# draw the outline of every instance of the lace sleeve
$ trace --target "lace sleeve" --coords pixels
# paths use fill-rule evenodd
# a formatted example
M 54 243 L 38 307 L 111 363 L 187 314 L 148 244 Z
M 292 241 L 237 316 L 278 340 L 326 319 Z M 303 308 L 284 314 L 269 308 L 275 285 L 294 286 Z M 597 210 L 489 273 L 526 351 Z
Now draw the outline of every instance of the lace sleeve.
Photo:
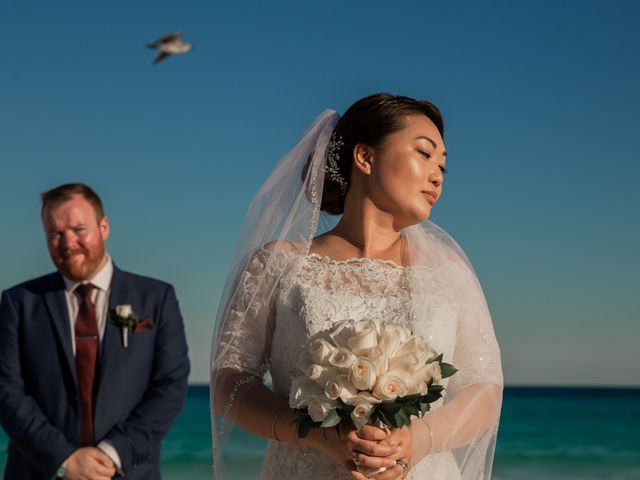
M 465 265 L 460 265 L 457 269 L 457 295 L 456 304 L 458 313 L 456 333 L 456 342 L 452 362 L 458 371 L 451 379 L 448 390 L 452 393 L 473 384 L 488 382 L 502 385 L 503 381 L 499 349 L 495 336 L 489 311 L 482 290 L 474 273 Z
M 274 323 L 274 302 L 275 280 L 269 272 L 271 252 L 262 248 L 251 257 L 245 269 L 238 275 L 223 318 L 214 357 L 213 370 L 228 368 L 245 372 L 257 377 L 263 377 L 268 367 L 269 352 Z
M 457 466 L 458 474 L 454 477 L 464 480 L 490 479 L 502 398 L 502 375 L 499 349 L 494 333 L 489 312 L 480 286 L 471 268 L 463 262 L 454 261 L 453 268 L 449 270 L 456 316 L 455 344 L 451 361 L 458 370 L 450 379 L 445 391 L 444 404 L 428 413 L 422 420 L 412 423 L 415 449 L 414 454 L 417 459 L 425 458 L 426 463 L 437 462 L 440 453 L 449 451 Z

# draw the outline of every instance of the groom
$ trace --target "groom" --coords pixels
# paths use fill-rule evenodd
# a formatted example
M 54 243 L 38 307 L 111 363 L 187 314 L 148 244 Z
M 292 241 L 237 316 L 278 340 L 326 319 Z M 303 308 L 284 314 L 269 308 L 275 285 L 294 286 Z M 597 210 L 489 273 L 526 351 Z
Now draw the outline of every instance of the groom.
M 94 191 L 84 184 L 66 184 L 42 194 L 42 220 L 49 252 L 57 272 L 25 282 L 2 293 L 0 304 L 0 422 L 10 439 L 4 480 L 48 480 L 59 478 L 84 480 L 107 479 L 120 475 L 130 479 L 158 479 L 161 441 L 181 409 L 185 398 L 189 365 L 183 323 L 173 287 L 163 282 L 125 272 L 115 266 L 105 248 L 110 229 L 101 201 Z

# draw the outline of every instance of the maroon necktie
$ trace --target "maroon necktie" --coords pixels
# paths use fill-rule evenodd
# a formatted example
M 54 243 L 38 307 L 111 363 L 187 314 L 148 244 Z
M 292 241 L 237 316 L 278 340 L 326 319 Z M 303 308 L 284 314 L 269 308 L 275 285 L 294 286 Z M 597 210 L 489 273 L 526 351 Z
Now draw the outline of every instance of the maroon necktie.
M 80 418 L 80 440 L 81 446 L 90 446 L 94 444 L 93 401 L 93 394 L 98 348 L 98 332 L 95 309 L 91 299 L 92 285 L 88 284 L 82 284 L 75 289 L 80 297 L 79 309 L 75 325 L 76 358 L 77 380 L 79 396 Z

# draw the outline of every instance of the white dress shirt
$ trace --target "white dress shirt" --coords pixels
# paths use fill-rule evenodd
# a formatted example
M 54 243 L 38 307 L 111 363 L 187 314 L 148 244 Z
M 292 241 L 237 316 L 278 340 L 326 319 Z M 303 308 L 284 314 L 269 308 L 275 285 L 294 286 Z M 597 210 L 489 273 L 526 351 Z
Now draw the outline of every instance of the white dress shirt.
M 94 286 L 91 298 L 95 308 L 97 325 L 99 334 L 99 341 L 102 342 L 106 325 L 109 300 L 110 287 L 113 274 L 113 264 L 111 258 L 107 254 L 107 262 L 103 268 L 94 275 L 90 280 L 82 282 L 75 281 L 63 276 L 65 287 L 65 295 L 69 316 L 70 328 L 72 345 L 74 356 L 76 352 L 75 331 L 75 325 L 77 316 L 79 309 L 79 298 L 75 291 L 77 287 L 84 283 L 90 284 Z M 110 457 L 120 472 L 121 470 L 121 460 L 117 451 L 111 442 L 102 439 L 96 446 Z
M 95 287 L 92 292 L 91 299 L 95 308 L 97 325 L 99 334 L 99 341 L 101 342 L 104 335 L 107 317 L 108 301 L 111 281 L 113 273 L 113 265 L 110 257 L 107 256 L 108 261 L 105 265 L 94 277 L 87 281 L 81 282 L 71 280 L 64 276 L 66 304 L 68 309 L 73 353 L 76 354 L 75 331 L 75 326 L 80 304 L 78 295 L 75 291 L 77 287 L 84 283 L 93 285 Z

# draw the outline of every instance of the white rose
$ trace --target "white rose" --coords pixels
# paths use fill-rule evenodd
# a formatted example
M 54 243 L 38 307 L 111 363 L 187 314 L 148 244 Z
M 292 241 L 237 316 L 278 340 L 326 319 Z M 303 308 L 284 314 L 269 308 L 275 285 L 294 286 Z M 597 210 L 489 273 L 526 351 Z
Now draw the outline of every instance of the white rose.
M 377 376 L 377 368 L 370 360 L 364 357 L 358 357 L 352 365 L 348 375 L 349 381 L 359 390 L 371 390 L 375 384 Z
M 434 383 L 438 383 L 442 379 L 441 372 L 441 368 L 439 362 L 432 362 L 425 365 L 420 368 L 415 372 L 414 376 L 428 383 L 431 379 Z
M 424 350 L 417 352 L 418 360 L 419 364 L 424 364 L 434 359 L 438 356 L 438 353 L 434 350 L 426 346 Z
M 331 332 L 331 330 L 322 330 L 313 335 L 310 339 L 310 343 L 316 340 L 323 339 L 327 341 L 331 344 L 333 345 L 333 342 L 330 336 Z
M 437 353 L 426 345 L 425 341 L 419 336 L 414 335 L 402 344 L 395 353 L 396 356 L 402 355 L 408 353 L 412 353 L 416 355 L 420 364 L 423 364 L 437 356 Z
M 312 360 L 315 363 L 319 365 L 328 365 L 328 360 L 332 353 L 335 351 L 336 347 L 331 344 L 330 342 L 323 338 L 319 338 L 312 342 L 310 351 Z
M 390 375 L 397 377 L 404 382 L 408 389 L 409 382 L 415 381 L 421 381 L 421 379 L 412 372 L 405 370 L 400 369 L 396 369 L 392 370 L 390 369 L 388 373 Z
M 299 408 L 307 405 L 307 402 L 309 398 L 315 395 L 323 395 L 323 389 L 318 386 L 315 382 L 313 382 L 304 376 L 293 377 L 290 389 L 289 396 L 289 405 L 293 408 Z
M 367 357 L 375 365 L 376 369 L 376 374 L 381 375 L 385 373 L 388 369 L 388 358 L 382 346 L 378 345 L 368 352 Z
M 394 325 L 386 327 L 381 333 L 381 338 L 380 343 L 388 357 L 395 356 L 397 350 L 410 336 L 410 331 L 405 327 Z
M 308 369 L 310 365 L 315 364 L 311 359 L 309 352 L 301 352 L 300 355 L 296 361 L 294 366 L 292 370 L 292 377 L 298 375 L 306 375 Z M 299 373 L 293 373 L 297 371 Z
M 364 403 L 377 404 L 381 403 L 381 400 L 372 395 L 365 392 L 360 392 L 344 402 L 349 405 L 356 405 L 360 403 Z
M 322 422 L 325 418 L 329 411 L 339 406 L 338 402 L 327 398 L 323 395 L 314 395 L 309 398 L 307 402 L 308 413 L 311 417 L 314 422 Z
M 407 386 L 407 395 L 413 395 L 418 394 L 423 395 L 427 394 L 428 390 L 427 384 L 423 381 L 418 379 L 412 378 L 407 378 L 403 380 Z
M 379 399 L 383 401 L 390 401 L 394 400 L 398 397 L 402 397 L 407 395 L 407 386 L 403 379 L 393 373 L 389 372 L 378 378 L 373 390 L 373 394 Z
M 349 348 L 355 355 L 365 355 L 369 350 L 377 345 L 378 341 L 378 330 L 375 322 L 371 321 L 363 321 L 355 324 L 355 336 L 350 337 L 347 342 Z
M 348 373 L 351 366 L 357 358 L 349 349 L 339 347 L 334 350 L 331 354 L 328 359 L 328 364 L 332 366 L 337 369 L 341 373 Z
M 361 401 L 357 403 L 352 411 L 350 416 L 353 422 L 354 426 L 359 430 L 363 425 L 367 423 L 371 415 L 373 408 L 373 404 L 369 402 L 365 401 Z
M 422 366 L 418 362 L 418 357 L 413 353 L 406 353 L 395 356 L 389 360 L 389 371 L 394 370 L 403 370 L 409 372 L 413 372 Z
M 356 322 L 355 319 L 353 325 L 355 335 L 360 335 L 367 332 L 372 329 L 378 330 L 378 322 L 375 320 L 368 320 L 364 319 Z
M 121 317 L 126 318 L 130 317 L 133 313 L 133 310 L 131 305 L 125 304 L 127 305 L 120 305 L 116 306 L 116 314 Z
M 324 390 L 326 396 L 333 400 L 337 400 L 339 398 L 345 402 L 349 399 L 357 394 L 358 392 L 357 388 L 349 381 L 347 375 L 336 375 L 336 376 L 327 381 Z
M 334 344 L 338 347 L 348 347 L 348 339 L 355 334 L 355 320 L 343 320 L 334 326 L 329 335 L 329 337 Z
M 307 378 L 311 380 L 321 387 L 324 388 L 328 380 L 337 375 L 338 373 L 334 368 L 313 364 L 307 368 L 306 373 Z

